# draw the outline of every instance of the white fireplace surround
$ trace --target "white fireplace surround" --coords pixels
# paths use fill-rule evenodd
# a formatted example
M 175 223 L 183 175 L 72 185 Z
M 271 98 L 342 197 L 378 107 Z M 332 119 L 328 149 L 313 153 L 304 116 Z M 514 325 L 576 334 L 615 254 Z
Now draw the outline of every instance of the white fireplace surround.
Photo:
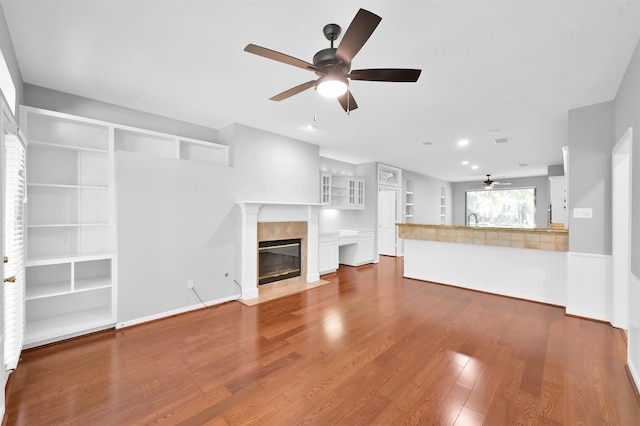
M 306 282 L 315 282 L 319 280 L 318 255 L 319 215 L 321 204 L 313 203 L 301 203 L 246 201 L 237 202 L 240 208 L 242 217 L 241 222 L 241 274 L 242 300 L 252 299 L 258 297 L 258 261 L 257 257 L 258 249 L 258 222 L 307 222 L 307 249 Z

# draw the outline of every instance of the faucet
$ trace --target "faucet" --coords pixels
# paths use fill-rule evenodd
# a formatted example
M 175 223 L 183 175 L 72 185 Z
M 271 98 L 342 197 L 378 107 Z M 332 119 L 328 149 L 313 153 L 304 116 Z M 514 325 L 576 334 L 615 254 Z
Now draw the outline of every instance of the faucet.
M 475 225 L 473 226 L 477 226 L 478 224 L 478 218 L 476 214 L 477 213 L 472 213 L 468 215 L 467 220 L 467 225 L 470 226 L 470 220 L 472 216 L 475 220 Z

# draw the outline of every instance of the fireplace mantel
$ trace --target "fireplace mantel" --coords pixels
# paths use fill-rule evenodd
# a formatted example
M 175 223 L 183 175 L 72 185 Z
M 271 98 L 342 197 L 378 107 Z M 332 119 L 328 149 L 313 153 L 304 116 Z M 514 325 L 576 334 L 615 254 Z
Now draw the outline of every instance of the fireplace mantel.
M 307 253 L 306 282 L 315 282 L 319 280 L 318 259 L 318 247 L 319 213 L 322 205 L 318 203 L 278 202 L 258 201 L 238 201 L 242 216 L 241 225 L 242 229 L 241 246 L 241 275 L 242 299 L 252 299 L 258 297 L 258 273 L 257 269 L 258 229 L 258 222 L 273 222 L 302 221 L 307 222 Z

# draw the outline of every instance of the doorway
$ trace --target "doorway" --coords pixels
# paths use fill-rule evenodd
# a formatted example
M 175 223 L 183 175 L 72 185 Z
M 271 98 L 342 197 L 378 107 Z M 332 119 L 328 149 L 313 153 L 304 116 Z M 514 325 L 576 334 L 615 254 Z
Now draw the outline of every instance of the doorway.
M 378 253 L 381 255 L 394 256 L 398 255 L 397 244 L 398 240 L 397 235 L 397 227 L 396 227 L 398 212 L 398 191 L 394 189 L 388 189 L 380 188 L 378 195 Z
M 630 127 L 612 149 L 612 256 L 613 288 L 612 325 L 619 328 L 628 329 L 629 325 L 629 292 L 631 249 L 630 233 L 631 229 L 631 165 L 632 131 Z

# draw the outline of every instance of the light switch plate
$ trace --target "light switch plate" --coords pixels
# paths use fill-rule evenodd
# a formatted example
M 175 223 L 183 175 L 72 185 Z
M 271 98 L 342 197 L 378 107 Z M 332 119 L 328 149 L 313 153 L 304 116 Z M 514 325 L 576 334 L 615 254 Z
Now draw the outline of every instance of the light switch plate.
M 573 217 L 576 218 L 593 218 L 593 213 L 592 208 L 574 208 L 573 211 Z

